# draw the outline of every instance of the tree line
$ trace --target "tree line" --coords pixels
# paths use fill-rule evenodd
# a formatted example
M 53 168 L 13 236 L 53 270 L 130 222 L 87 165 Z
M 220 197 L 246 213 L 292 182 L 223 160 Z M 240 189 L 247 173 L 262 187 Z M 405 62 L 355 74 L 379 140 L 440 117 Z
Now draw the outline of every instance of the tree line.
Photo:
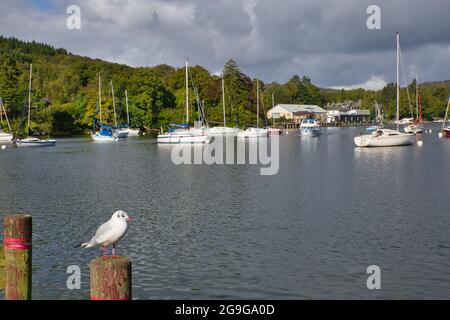
M 23 117 L 29 79 L 28 66 L 33 63 L 32 98 L 32 131 L 49 132 L 53 134 L 75 134 L 92 127 L 94 115 L 98 110 L 98 76 L 102 76 L 102 113 L 106 122 L 113 123 L 112 93 L 109 83 L 113 82 L 119 123 L 126 122 L 125 103 L 125 89 L 129 96 L 130 126 L 148 130 L 153 129 L 166 128 L 172 123 L 178 123 L 184 121 L 185 105 L 185 67 L 176 68 L 168 65 L 134 68 L 128 66 L 75 55 L 64 49 L 57 49 L 45 44 L 21 41 L 15 38 L 0 37 L 0 96 L 3 101 L 14 130 L 18 129 Z M 314 85 L 309 77 L 295 75 L 284 84 L 258 82 L 261 89 L 261 122 L 265 122 L 265 113 L 272 105 L 272 94 L 275 99 L 275 103 L 312 104 L 323 106 L 328 102 L 335 102 L 361 99 L 363 108 L 371 109 L 374 101 L 384 105 L 387 119 L 395 116 L 395 85 L 391 83 L 379 91 L 322 89 Z M 234 60 L 228 60 L 223 69 L 225 88 L 227 124 L 241 127 L 256 124 L 256 81 L 242 72 Z M 201 66 L 195 65 L 190 68 L 189 98 L 190 112 L 189 119 L 197 118 L 197 102 L 201 103 L 205 111 L 207 120 L 212 124 L 223 122 L 221 78 Z M 450 90 L 450 83 L 433 83 L 422 86 L 420 90 L 425 118 L 444 117 L 446 100 Z M 409 117 L 410 111 L 406 89 L 402 89 L 401 115 Z M 408 86 L 411 100 L 415 101 L 415 81 Z

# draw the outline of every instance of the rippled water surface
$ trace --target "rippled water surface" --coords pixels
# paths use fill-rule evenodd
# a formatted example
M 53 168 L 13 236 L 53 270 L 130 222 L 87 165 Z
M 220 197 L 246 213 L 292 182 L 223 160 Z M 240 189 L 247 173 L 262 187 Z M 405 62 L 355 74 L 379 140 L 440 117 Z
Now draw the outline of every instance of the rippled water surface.
M 171 146 L 160 147 L 153 139 L 132 139 L 113 144 L 94 144 L 88 139 L 59 139 L 55 148 L 25 149 L 10 148 L 0 151 L 0 214 L 25 212 L 33 215 L 33 298 L 38 299 L 89 299 L 89 261 L 102 253 L 100 249 L 83 250 L 73 245 L 90 238 L 97 226 L 106 221 L 115 210 L 123 209 L 136 219 L 118 248 L 118 253 L 130 257 L 133 262 L 133 294 L 136 299 L 226 299 L 385 298 L 450 298 L 450 212 L 449 207 L 450 139 L 437 139 L 437 127 L 430 126 L 434 133 L 423 136 L 424 146 L 369 149 L 354 148 L 353 138 L 360 128 L 324 129 L 320 138 L 302 138 L 293 133 L 280 137 L 280 169 L 278 175 L 261 177 L 259 165 L 174 165 L 170 159 Z M 380 266 L 382 273 L 382 290 L 369 291 L 366 286 L 366 267 L 373 264 Z M 82 290 L 68 290 L 66 268 L 78 264 L 82 270 Z

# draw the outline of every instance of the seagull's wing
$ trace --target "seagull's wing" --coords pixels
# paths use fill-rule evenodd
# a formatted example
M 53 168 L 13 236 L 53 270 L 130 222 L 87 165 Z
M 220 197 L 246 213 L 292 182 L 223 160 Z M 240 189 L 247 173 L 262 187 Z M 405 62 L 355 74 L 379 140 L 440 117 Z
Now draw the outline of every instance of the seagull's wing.
M 107 221 L 99 227 L 90 242 L 93 243 L 97 244 L 101 244 L 107 240 L 112 232 L 113 232 L 113 223 L 112 225 L 111 221 Z

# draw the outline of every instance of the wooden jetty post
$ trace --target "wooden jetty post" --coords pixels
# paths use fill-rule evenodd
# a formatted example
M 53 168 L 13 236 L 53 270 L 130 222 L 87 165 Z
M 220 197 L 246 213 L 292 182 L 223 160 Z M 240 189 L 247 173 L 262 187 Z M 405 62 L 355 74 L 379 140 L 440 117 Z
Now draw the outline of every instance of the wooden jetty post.
M 5 266 L 5 300 L 31 300 L 32 269 L 32 248 L 31 244 L 32 238 L 32 219 L 30 215 L 21 214 L 7 215 L 4 218 L 4 244 Z
M 4 268 L 5 264 L 4 255 L 4 249 L 2 245 L 0 245 L 0 290 L 3 290 L 5 287 L 5 272 Z
M 90 266 L 91 299 L 92 300 L 132 300 L 132 265 L 130 260 L 124 257 L 115 256 L 113 257 L 99 257 L 91 261 Z

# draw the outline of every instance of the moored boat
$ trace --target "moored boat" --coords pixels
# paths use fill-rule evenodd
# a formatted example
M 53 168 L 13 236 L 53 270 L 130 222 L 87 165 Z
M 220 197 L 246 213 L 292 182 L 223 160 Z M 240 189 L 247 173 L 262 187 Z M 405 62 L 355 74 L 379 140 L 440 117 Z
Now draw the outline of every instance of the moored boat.
M 99 76 L 99 98 L 98 102 L 100 121 L 99 120 L 100 130 L 96 132 L 97 120 L 97 119 L 94 113 L 93 127 L 92 130 L 91 137 L 94 142 L 114 142 L 118 140 L 119 139 L 115 136 L 114 136 L 112 128 L 110 126 L 102 124 L 102 112 L 101 91 L 101 76 Z
M 308 116 L 303 119 L 301 124 L 299 130 L 301 136 L 310 136 L 315 137 L 320 135 L 321 133 L 321 128 L 319 123 L 312 116 Z
M 171 127 L 168 132 L 161 132 L 157 137 L 157 144 L 196 144 L 209 143 L 209 138 L 206 132 L 206 128 L 196 121 L 194 123 L 194 127 L 190 128 L 189 125 L 189 77 L 188 60 L 186 60 L 185 69 L 185 74 L 186 114 L 186 123 L 178 125 L 179 124 L 170 124 Z
M 266 128 L 259 128 L 259 80 L 257 80 L 257 122 L 256 127 L 250 127 L 245 130 L 238 132 L 237 135 L 238 138 L 267 138 L 269 134 L 269 130 Z
M 28 137 L 23 139 L 17 139 L 14 143 L 19 147 L 46 147 L 55 146 L 57 140 L 47 139 L 41 139 L 31 136 L 31 112 L 32 90 L 32 64 L 30 64 L 29 88 L 28 93 L 28 125 L 27 127 Z
M 386 129 L 382 128 L 375 131 L 371 134 L 362 134 L 359 136 L 354 137 L 354 143 L 359 147 L 382 147 L 397 146 L 410 145 L 414 143 L 415 137 L 413 134 L 407 134 L 399 132 L 398 130 Z
M 21 139 L 16 141 L 16 145 L 19 147 L 46 147 L 55 146 L 56 142 L 56 140 L 46 139 L 47 140 L 42 140 L 35 137 L 27 137 L 29 138 Z
M 238 132 L 237 137 L 240 138 L 265 138 L 268 136 L 268 132 L 267 128 L 258 128 L 250 127 L 252 128 L 248 128 L 245 130 Z
M 0 97 L 0 121 L 1 119 L 0 126 L 0 143 L 12 143 L 14 138 L 12 132 L 12 131 L 7 114 L 5 107 L 4 107 L 2 99 Z M 9 132 L 4 132 L 3 129 L 3 122 L 4 116 L 9 130 Z
M 396 116 L 397 130 L 387 129 L 382 128 L 375 131 L 370 134 L 362 134 L 358 136 L 354 137 L 354 142 L 356 146 L 361 147 L 381 147 L 402 146 L 409 145 L 413 144 L 415 138 L 414 134 L 405 133 L 399 132 L 399 114 L 400 92 L 400 48 L 399 33 L 397 33 L 397 93 Z
M 212 127 L 206 129 L 206 134 L 209 136 L 219 136 L 223 135 L 230 136 L 236 136 L 241 130 L 238 128 L 234 127 L 227 127 L 226 124 L 226 114 L 225 87 L 224 78 L 222 74 L 222 95 L 223 117 L 223 126 Z

